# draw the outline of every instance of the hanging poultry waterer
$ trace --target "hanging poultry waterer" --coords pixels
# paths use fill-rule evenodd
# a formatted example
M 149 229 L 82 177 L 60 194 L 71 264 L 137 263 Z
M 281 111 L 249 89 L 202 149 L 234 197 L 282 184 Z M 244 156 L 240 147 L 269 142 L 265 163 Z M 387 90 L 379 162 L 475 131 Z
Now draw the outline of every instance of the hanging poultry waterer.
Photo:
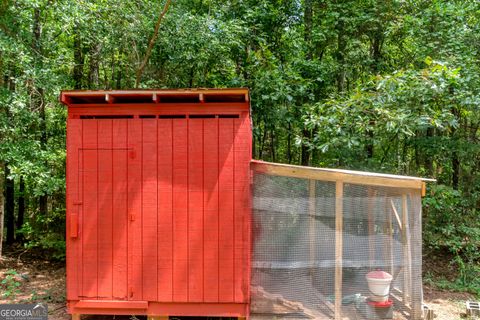
M 389 295 L 390 285 L 393 278 L 389 273 L 382 271 L 373 271 L 366 274 L 366 278 L 371 295 L 370 298 L 372 301 L 376 301 L 381 302 L 387 301 Z

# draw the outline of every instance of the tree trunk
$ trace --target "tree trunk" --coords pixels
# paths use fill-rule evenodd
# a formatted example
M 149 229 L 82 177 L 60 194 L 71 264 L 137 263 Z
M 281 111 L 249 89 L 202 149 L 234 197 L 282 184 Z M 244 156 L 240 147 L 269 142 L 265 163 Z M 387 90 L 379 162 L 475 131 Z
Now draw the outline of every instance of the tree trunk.
M 120 71 L 121 70 L 121 66 L 120 61 L 116 61 L 115 56 L 115 51 L 112 51 L 111 60 L 111 79 L 109 83 L 106 82 L 108 81 L 105 81 L 105 86 L 108 86 L 109 89 L 111 89 L 115 88 L 116 71 L 116 67 L 117 63 Z M 105 80 L 108 80 L 107 79 L 107 74 L 105 71 Z
M 311 153 L 308 147 L 303 143 L 302 142 L 301 155 L 301 165 L 307 166 L 310 165 L 310 159 Z M 302 136 L 307 139 L 310 139 L 311 137 L 311 133 L 309 130 L 305 129 L 302 132 Z
M 135 87 L 138 88 L 140 84 L 145 67 L 149 59 L 153 49 L 153 47 L 155 43 L 159 33 L 159 29 L 162 21 L 164 17 L 167 12 L 171 2 L 171 0 L 166 0 L 166 2 L 161 13 L 160 14 L 155 25 L 154 32 L 150 40 L 144 57 L 137 70 L 136 75 Z
M 276 162 L 275 144 L 275 140 L 274 131 L 273 127 L 270 131 L 270 138 L 271 152 L 271 156 L 272 162 Z
M 99 68 L 100 56 L 101 46 L 100 44 L 96 44 L 91 47 L 89 55 L 89 71 L 88 75 L 89 81 L 88 87 L 91 89 L 98 89 L 99 85 Z
M 48 212 L 48 200 L 47 195 L 43 195 L 39 197 L 39 213 L 44 216 L 46 216 Z
M 306 60 L 311 60 L 312 58 L 312 45 L 311 41 L 312 29 L 312 21 L 313 13 L 312 4 L 312 0 L 305 0 L 304 3 L 304 39 L 306 47 Z
M 41 49 L 40 40 L 42 32 L 41 19 L 40 14 L 41 16 L 41 9 L 37 6 L 34 10 L 32 32 L 33 35 L 32 48 L 36 51 L 34 52 L 38 57 L 39 53 L 41 58 Z
M 192 67 L 190 69 L 190 76 L 189 74 L 190 79 L 189 84 L 189 88 L 193 88 L 194 74 L 194 64 L 192 64 Z
M 292 127 L 290 122 L 288 123 L 287 132 L 287 161 L 288 163 L 292 163 L 292 152 L 291 148 L 292 132 L 291 133 Z
M 39 131 L 41 132 L 40 141 L 41 148 L 44 149 L 47 143 L 46 120 L 44 96 L 44 91 L 42 87 L 37 87 L 37 83 L 34 82 L 32 86 L 30 94 L 31 96 L 31 104 L 32 110 L 38 110 L 40 119 Z M 42 52 L 43 50 L 41 42 L 42 31 L 41 20 L 41 8 L 38 7 L 34 9 L 33 26 L 32 31 L 33 35 L 32 46 L 38 54 L 36 54 L 35 59 L 36 65 L 41 68 L 43 67 L 43 59 Z M 43 195 L 39 197 L 39 214 L 46 216 L 48 203 L 47 195 Z
M 25 211 L 25 182 L 23 177 L 20 177 L 19 186 L 18 204 L 18 208 L 16 226 L 17 231 L 22 229 L 24 221 Z M 22 234 L 17 234 L 17 241 L 19 242 L 23 242 L 23 238 L 24 238 Z
M 0 261 L 2 257 L 4 226 L 4 180 L 0 175 Z M 0 86 L 7 88 L 7 84 L 8 80 L 7 74 L 4 70 L 4 60 L 2 55 L 2 51 L 0 49 Z M 5 166 L 3 161 L 0 161 L 0 173 L 3 173 Z M 1 141 L 3 137 L 1 135 L 0 140 Z
M 74 89 L 81 89 L 82 87 L 83 72 L 84 62 L 84 57 L 82 49 L 82 43 L 79 30 L 77 26 L 75 26 L 73 47 L 74 59 L 74 67 L 73 71 Z
M 453 189 L 458 190 L 459 184 L 459 178 L 460 166 L 460 162 L 458 156 L 458 154 L 455 150 L 452 155 L 452 185 Z
M 345 57 L 346 45 L 347 45 L 344 32 L 344 23 L 341 17 L 336 26 L 337 32 L 338 32 L 337 37 L 337 44 L 336 59 L 338 64 L 337 79 L 337 91 L 340 93 L 345 90 L 346 75 L 345 68 Z
M 122 87 L 121 83 L 122 81 L 122 74 L 123 66 L 122 57 L 122 52 L 120 52 L 119 57 L 120 57 L 117 63 L 118 63 L 118 65 L 116 69 L 114 84 L 113 84 L 115 89 L 121 89 Z
M 313 47 L 311 42 L 312 34 L 312 19 L 313 15 L 312 0 L 305 0 L 304 5 L 304 40 L 306 48 L 306 60 L 311 61 L 313 56 L 312 52 Z M 306 166 L 310 164 L 311 152 L 308 146 L 302 143 L 301 148 L 301 164 Z M 302 140 L 309 140 L 312 134 L 309 129 L 304 128 L 302 131 Z M 307 77 L 310 75 L 304 75 Z
M 383 30 L 378 29 L 373 36 L 373 39 L 371 39 L 371 45 L 370 52 L 371 50 L 372 63 L 371 68 L 374 73 L 378 73 L 380 69 L 379 70 L 379 65 L 381 61 L 382 56 L 383 38 Z
M 369 160 L 373 158 L 374 150 L 374 134 L 372 130 L 371 129 L 367 129 L 366 132 L 366 150 L 367 160 Z M 370 120 L 370 126 L 372 126 L 372 128 L 375 124 L 375 122 L 372 118 L 372 120 Z
M 453 189 L 458 190 L 459 185 L 460 163 L 457 149 L 460 142 L 456 135 L 457 128 L 452 126 L 450 134 L 450 139 L 453 143 L 453 149 L 451 161 L 452 167 L 452 185 Z M 462 119 L 460 114 L 457 108 L 456 108 L 454 104 L 451 108 L 452 113 L 460 124 L 462 123 Z M 454 97 L 454 91 L 453 87 L 449 88 L 449 93 Z
M 39 127 L 41 133 L 40 142 L 42 149 L 45 149 L 47 142 L 46 122 L 46 118 L 44 98 L 44 92 L 43 88 L 37 88 L 37 96 L 33 101 L 34 107 L 38 107 L 40 119 L 40 129 Z M 47 194 L 39 196 L 39 213 L 45 216 L 47 215 L 47 211 L 48 201 Z
M 6 87 L 6 82 L 8 81 L 7 72 L 4 71 L 4 58 L 2 54 L 2 50 L 0 48 L 0 87 Z
M 14 191 L 14 180 L 7 177 L 10 173 L 8 166 L 6 166 L 5 169 L 5 213 L 6 235 L 6 244 L 9 245 L 14 243 L 15 239 L 15 221 L 14 210 L 15 206 Z
M 3 238 L 4 225 L 6 228 L 6 244 L 12 244 L 15 240 L 15 236 L 14 203 L 14 181 L 7 178 L 9 174 L 9 170 L 6 164 L 2 162 L 4 177 L 0 178 L 3 188 L 1 189 L 2 193 L 2 208 L 3 212 L 2 214 L 3 218 L 1 223 L 2 231 L 2 240 Z M 15 81 L 10 80 L 10 77 L 6 74 L 5 80 L 3 84 L 4 88 L 12 92 L 16 91 L 15 85 Z M 6 117 L 8 120 L 11 116 L 9 108 L 5 108 Z
M 382 30 L 377 30 L 375 33 L 371 42 L 371 48 L 370 48 L 372 60 L 372 64 L 371 68 L 373 73 L 378 73 L 379 69 L 379 65 L 381 61 L 381 53 L 383 41 L 383 36 Z M 372 129 L 367 129 L 366 134 L 366 150 L 367 160 L 372 159 L 374 154 L 374 134 Z M 375 120 L 371 119 L 369 123 L 369 127 L 373 129 L 376 125 Z
M 0 178 L 0 258 L 1 260 L 3 249 L 4 228 L 4 207 L 5 203 L 4 198 L 4 179 Z M 4 172 L 5 168 L 5 164 L 2 162 L 0 162 L 0 172 Z
M 427 170 L 428 176 L 432 177 L 433 175 L 433 156 L 431 155 L 426 155 L 424 158 L 424 162 L 426 170 Z M 428 129 L 427 127 L 426 133 L 427 141 L 434 137 L 434 128 L 429 127 Z
M 259 151 L 259 159 L 262 160 L 263 160 L 263 153 L 265 145 L 265 143 L 267 136 L 267 131 L 264 125 L 263 130 L 263 132 L 262 137 L 260 142 Z

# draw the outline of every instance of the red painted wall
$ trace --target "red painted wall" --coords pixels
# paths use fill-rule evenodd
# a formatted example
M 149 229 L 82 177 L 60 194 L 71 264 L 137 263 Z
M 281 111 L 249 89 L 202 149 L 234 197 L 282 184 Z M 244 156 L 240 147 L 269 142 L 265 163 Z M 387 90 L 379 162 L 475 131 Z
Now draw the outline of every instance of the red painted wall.
M 250 187 L 249 164 L 251 157 L 251 133 L 249 113 L 248 91 L 243 102 L 238 102 L 143 104 L 130 103 L 99 105 L 86 100 L 80 103 L 73 103 L 77 91 L 62 93 L 62 99 L 69 107 L 67 130 L 67 297 L 70 313 L 144 314 L 167 315 L 229 315 L 246 316 L 248 312 L 249 291 L 250 245 Z M 211 303 L 212 308 L 191 308 L 193 303 Z M 128 301 L 146 301 L 148 304 L 133 304 Z

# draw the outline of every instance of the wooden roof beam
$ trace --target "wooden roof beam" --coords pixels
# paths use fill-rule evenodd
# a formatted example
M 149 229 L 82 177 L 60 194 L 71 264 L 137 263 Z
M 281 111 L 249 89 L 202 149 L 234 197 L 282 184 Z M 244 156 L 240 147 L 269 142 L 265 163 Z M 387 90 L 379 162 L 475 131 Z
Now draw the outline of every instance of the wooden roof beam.
M 340 181 L 351 184 L 377 186 L 400 188 L 416 189 L 421 191 L 425 182 L 432 181 L 436 181 L 435 179 L 385 174 L 347 170 L 318 168 L 274 163 L 252 160 L 251 163 L 251 168 L 255 171 L 272 175 L 282 176 L 333 182 Z

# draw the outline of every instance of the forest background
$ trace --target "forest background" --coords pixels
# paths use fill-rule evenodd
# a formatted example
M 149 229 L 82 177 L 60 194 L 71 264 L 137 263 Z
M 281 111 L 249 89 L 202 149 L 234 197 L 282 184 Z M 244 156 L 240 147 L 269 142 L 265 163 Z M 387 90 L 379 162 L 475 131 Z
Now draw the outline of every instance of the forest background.
M 254 131 L 253 158 L 277 162 L 393 173 L 436 178 L 439 182 L 430 185 L 424 201 L 423 221 L 424 251 L 429 261 L 440 261 L 452 271 L 445 277 L 425 267 L 425 279 L 440 287 L 480 294 L 480 220 L 478 214 L 480 201 L 480 2 L 445 0 L 325 1 L 303 0 L 178 0 L 163 2 L 148 0 L 0 0 L 0 195 L 4 195 L 4 241 L 7 247 L 40 248 L 54 259 L 63 259 L 65 255 L 65 141 L 66 109 L 57 101 L 61 89 L 248 87 L 251 91 Z M 157 25 L 158 37 L 153 36 Z

